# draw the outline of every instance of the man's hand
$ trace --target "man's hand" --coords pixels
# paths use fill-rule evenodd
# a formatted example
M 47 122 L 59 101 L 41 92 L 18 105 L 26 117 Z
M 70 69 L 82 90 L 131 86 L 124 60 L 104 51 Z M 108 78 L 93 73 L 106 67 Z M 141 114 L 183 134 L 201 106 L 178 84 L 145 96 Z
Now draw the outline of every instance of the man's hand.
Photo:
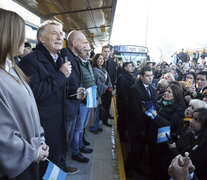
M 187 180 L 189 176 L 189 173 L 193 172 L 195 169 L 195 168 L 192 163 L 189 157 L 188 156 L 184 157 L 180 155 L 179 155 L 175 157 L 172 161 L 168 169 L 168 173 L 170 177 L 171 177 L 175 180 Z
M 38 149 L 38 156 L 36 162 L 40 163 L 38 162 L 42 161 L 45 161 L 49 155 L 49 146 L 47 145 L 46 144 L 44 141 L 42 141 Z
M 69 77 L 72 71 L 72 67 L 70 61 L 69 61 L 67 62 L 61 65 L 63 66 L 60 67 L 60 71 L 63 72 L 67 79 Z
M 167 142 L 168 144 L 169 149 L 176 148 L 176 146 L 175 142 L 171 143 Z
M 77 90 L 77 99 L 82 100 L 86 97 L 86 95 L 85 88 L 79 87 Z
M 157 115 L 157 114 L 156 110 L 153 110 L 152 113 L 155 118 Z

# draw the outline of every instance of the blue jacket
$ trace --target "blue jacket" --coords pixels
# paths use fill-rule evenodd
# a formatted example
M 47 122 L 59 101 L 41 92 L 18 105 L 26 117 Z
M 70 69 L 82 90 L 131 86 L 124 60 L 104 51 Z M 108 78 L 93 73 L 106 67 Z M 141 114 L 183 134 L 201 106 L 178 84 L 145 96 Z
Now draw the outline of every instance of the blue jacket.
M 67 80 L 66 76 L 60 71 L 58 69 L 52 57 L 47 49 L 40 43 L 36 48 L 37 50 L 29 54 L 22 59 L 19 65 L 26 75 L 30 77 L 30 85 L 35 97 L 39 112 L 41 124 L 45 131 L 46 142 L 50 147 L 50 154 L 56 153 L 60 153 L 65 152 L 65 132 L 63 112 L 63 108 L 65 93 L 65 87 Z M 62 58 L 59 56 L 58 58 L 62 61 Z

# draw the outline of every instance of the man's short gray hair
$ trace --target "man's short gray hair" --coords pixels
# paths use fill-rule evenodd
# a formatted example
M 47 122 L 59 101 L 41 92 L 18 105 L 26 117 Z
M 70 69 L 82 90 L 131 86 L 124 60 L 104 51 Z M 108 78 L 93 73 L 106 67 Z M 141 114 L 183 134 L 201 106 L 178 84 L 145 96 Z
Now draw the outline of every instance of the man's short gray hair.
M 57 21 L 53 20 L 46 20 L 44 23 L 40 24 L 38 29 L 37 32 L 37 38 L 38 42 L 40 42 L 39 38 L 40 36 L 44 36 L 44 35 L 46 31 L 46 26 L 49 25 L 53 25 L 64 26 L 62 24 Z

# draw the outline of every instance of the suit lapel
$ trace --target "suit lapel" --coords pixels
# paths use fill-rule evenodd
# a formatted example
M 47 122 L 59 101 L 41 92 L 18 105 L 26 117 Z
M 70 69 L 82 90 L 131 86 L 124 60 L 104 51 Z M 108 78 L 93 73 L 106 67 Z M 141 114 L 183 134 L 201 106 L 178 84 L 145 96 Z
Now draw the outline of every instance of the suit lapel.
M 78 57 L 75 56 L 72 51 L 68 48 L 67 47 L 68 52 L 68 56 L 69 60 L 70 61 L 72 66 L 72 71 L 74 69 L 77 73 L 80 77 L 79 63 L 78 65 L 79 61 L 78 63 L 79 60 Z
M 144 95 L 150 99 L 151 99 L 149 96 L 149 95 L 144 85 L 141 80 L 139 80 L 139 84 L 141 88 L 143 93 L 144 93 Z M 150 92 L 151 92 L 151 91 L 150 90 Z
M 58 70 L 56 65 L 51 55 L 47 49 L 40 43 L 38 44 L 37 44 L 36 48 L 42 52 L 40 53 L 37 52 L 39 51 L 36 51 L 39 61 L 41 61 L 43 63 L 52 65 L 55 71 L 56 71 Z M 60 58 L 60 57 L 61 56 L 57 57 Z
M 78 65 L 79 67 L 78 63 L 78 59 L 71 59 L 70 61 L 72 65 L 72 68 L 76 71 L 79 76 L 80 76 L 80 71 Z

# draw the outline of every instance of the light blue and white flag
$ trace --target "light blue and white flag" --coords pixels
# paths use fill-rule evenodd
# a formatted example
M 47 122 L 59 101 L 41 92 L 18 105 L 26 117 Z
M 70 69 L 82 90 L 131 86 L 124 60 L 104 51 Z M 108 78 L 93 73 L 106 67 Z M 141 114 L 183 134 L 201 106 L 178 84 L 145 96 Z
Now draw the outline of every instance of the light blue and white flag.
M 97 86 L 96 85 L 91 87 L 90 87 L 86 89 L 87 96 L 86 97 L 86 107 L 90 108 L 97 107 L 96 98 L 96 92 Z
M 168 140 L 165 134 L 167 133 L 170 137 L 170 126 L 164 126 L 166 127 L 159 128 L 158 131 L 157 139 L 157 143 L 161 143 L 167 141 Z
M 152 113 L 153 109 L 154 111 L 154 106 L 152 106 L 149 110 L 145 111 L 145 114 L 150 117 L 152 118 L 150 119 L 155 119 L 154 115 Z
M 43 180 L 65 180 L 67 173 L 66 173 L 53 163 L 50 161 L 49 161 L 47 169 L 43 177 Z

